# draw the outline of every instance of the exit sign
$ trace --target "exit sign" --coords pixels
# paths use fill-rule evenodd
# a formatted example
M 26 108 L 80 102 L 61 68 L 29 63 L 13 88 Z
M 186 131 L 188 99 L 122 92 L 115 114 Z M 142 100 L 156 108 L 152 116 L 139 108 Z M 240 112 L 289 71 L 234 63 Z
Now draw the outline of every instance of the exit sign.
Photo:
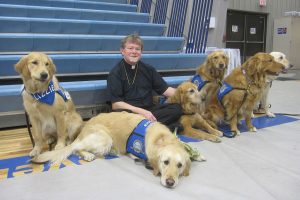
M 265 7 L 266 5 L 266 1 L 268 0 L 259 0 L 259 4 L 261 7 Z

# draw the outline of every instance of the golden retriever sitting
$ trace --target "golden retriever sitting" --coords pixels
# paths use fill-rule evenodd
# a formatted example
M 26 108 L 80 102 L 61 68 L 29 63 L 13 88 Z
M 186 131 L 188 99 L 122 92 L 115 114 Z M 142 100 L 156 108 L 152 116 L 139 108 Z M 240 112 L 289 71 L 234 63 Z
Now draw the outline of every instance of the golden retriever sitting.
M 192 82 L 198 86 L 198 90 L 200 91 L 201 89 L 201 95 L 204 101 L 205 98 L 205 106 L 207 106 L 211 99 L 211 97 L 215 90 L 219 89 L 221 87 L 224 76 L 225 73 L 228 67 L 229 59 L 225 52 L 223 51 L 216 51 L 211 53 L 210 53 L 204 63 L 199 66 L 196 71 L 196 75 L 192 78 Z
M 36 162 L 43 162 L 50 161 L 55 164 L 59 164 L 70 155 L 74 152 L 78 153 L 84 160 L 91 161 L 97 156 L 103 156 L 109 154 L 112 150 L 120 154 L 130 153 L 141 158 L 148 160 L 153 169 L 154 176 L 161 174 L 161 184 L 170 188 L 174 188 L 178 183 L 178 177 L 181 175 L 188 176 L 190 168 L 191 162 L 189 155 L 185 149 L 183 144 L 170 131 L 166 126 L 158 122 L 151 122 L 140 115 L 126 112 L 113 112 L 111 113 L 103 113 L 90 119 L 85 125 L 79 135 L 72 144 L 62 149 L 46 152 L 36 157 L 31 161 Z M 141 125 L 146 128 L 143 133 L 137 131 Z M 133 135 L 141 136 L 142 138 L 131 139 Z M 133 145 L 129 145 L 131 140 Z M 144 146 L 143 144 L 142 139 L 144 139 Z
M 246 61 L 242 66 L 234 69 L 224 80 L 222 88 L 216 92 L 209 106 L 208 107 L 204 116 L 207 119 L 216 123 L 220 122 L 224 120 L 229 122 L 231 130 L 234 136 L 241 133 L 240 132 L 237 127 L 237 123 L 243 118 L 245 118 L 246 124 L 249 131 L 255 132 L 256 128 L 252 124 L 251 117 L 254 106 L 260 97 L 266 82 L 266 76 L 278 74 L 284 70 L 284 66 L 282 64 L 275 62 L 274 57 L 266 53 L 257 53 Z
M 23 102 L 25 109 L 29 116 L 32 126 L 32 131 L 35 144 L 33 150 L 28 154 L 31 156 L 36 156 L 40 154 L 45 143 L 50 144 L 56 141 L 55 149 L 59 149 L 65 146 L 67 139 L 73 141 L 80 131 L 82 123 L 81 117 L 77 112 L 69 94 L 60 88 L 57 80 L 54 75 L 56 68 L 53 62 L 45 53 L 33 52 L 21 58 L 15 66 L 16 71 L 20 74 L 24 84 L 24 88 L 22 92 Z
M 263 112 L 269 117 L 275 117 L 275 114 L 270 111 L 269 109 L 268 96 L 270 88 L 271 88 L 272 82 L 274 80 L 278 77 L 278 74 L 274 74 L 276 75 L 267 75 L 266 84 L 263 90 L 261 99 L 259 101 L 254 110 L 256 111 L 254 112 L 259 112 L 259 113 Z M 280 63 L 284 65 L 284 69 L 283 73 L 286 73 L 288 69 L 290 69 L 292 66 L 289 62 L 284 54 L 280 52 L 272 52 L 269 54 L 273 56 L 275 61 Z
M 184 135 L 199 139 L 212 141 L 213 142 L 221 142 L 221 139 L 219 137 L 223 135 L 220 131 L 214 128 L 204 119 L 202 117 L 199 113 L 199 110 L 202 105 L 204 105 L 204 101 L 203 103 L 201 93 L 197 90 L 197 86 L 191 82 L 187 81 L 188 82 L 184 82 L 177 87 L 174 95 L 168 98 L 167 101 L 169 103 L 177 103 L 181 105 L 184 114 L 181 116 L 180 121 L 184 128 L 183 133 Z M 199 130 L 199 128 L 208 131 L 209 133 Z

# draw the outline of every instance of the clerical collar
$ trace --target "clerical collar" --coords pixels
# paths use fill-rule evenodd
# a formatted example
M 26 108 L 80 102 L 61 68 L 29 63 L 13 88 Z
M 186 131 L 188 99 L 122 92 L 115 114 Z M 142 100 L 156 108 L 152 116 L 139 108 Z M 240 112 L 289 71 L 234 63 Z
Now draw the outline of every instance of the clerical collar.
M 128 69 L 134 70 L 136 68 L 137 64 L 135 65 L 128 64 L 124 59 L 125 68 L 126 67 Z

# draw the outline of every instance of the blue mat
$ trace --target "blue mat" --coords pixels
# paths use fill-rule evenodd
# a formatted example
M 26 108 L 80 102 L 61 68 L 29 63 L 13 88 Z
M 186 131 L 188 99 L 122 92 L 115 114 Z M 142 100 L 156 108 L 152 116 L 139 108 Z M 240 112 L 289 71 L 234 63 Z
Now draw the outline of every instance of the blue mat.
M 253 125 L 258 129 L 267 128 L 265 127 L 270 127 L 278 125 L 296 121 L 299 120 L 299 119 L 283 115 L 281 115 L 277 114 L 275 118 L 271 118 L 266 116 L 257 117 L 253 119 L 252 120 Z M 223 132 L 225 137 L 232 137 L 232 134 L 230 128 L 228 124 L 223 124 L 219 126 L 218 129 Z M 182 135 L 179 135 L 179 137 L 182 141 L 187 142 L 195 142 L 202 141 L 192 138 L 186 137 Z M 241 133 L 244 132 L 248 132 L 244 119 L 241 124 L 238 125 L 238 129 L 239 129 Z
M 298 120 L 300 120 L 295 118 L 283 115 L 279 115 L 278 113 L 275 118 L 271 118 L 266 116 L 263 116 L 255 118 L 252 119 L 252 124 L 258 129 L 260 129 L 268 127 L 275 126 L 286 123 L 293 122 Z M 225 137 L 232 137 L 232 132 L 231 134 L 230 128 L 228 124 L 224 124 L 220 126 L 219 125 L 219 130 L 221 130 L 224 134 Z M 246 126 L 244 119 L 241 124 L 238 125 L 238 128 L 242 134 L 242 132 L 247 132 L 248 130 Z
M 11 158 L 0 160 L 0 180 L 33 173 L 36 172 L 43 172 L 66 167 L 66 166 L 79 165 L 86 163 L 86 162 L 75 155 L 72 155 L 58 167 L 59 166 L 51 166 L 47 163 L 42 165 L 37 164 L 33 164 L 29 162 L 30 158 L 29 156 L 23 156 Z M 256 128 L 260 129 L 268 127 L 274 126 L 299 120 L 295 118 L 287 116 L 277 114 L 275 118 L 269 118 L 264 116 L 262 117 L 258 117 L 253 119 L 253 124 Z M 181 135 L 177 135 L 181 140 L 185 142 L 197 142 L 202 141 L 195 139 L 191 138 Z M 228 125 L 223 125 L 219 127 L 224 133 L 224 135 L 228 135 L 231 133 Z M 238 127 L 241 132 L 246 132 L 247 130 L 246 126 L 244 121 Z M 117 158 L 110 156 L 105 159 L 112 159 Z

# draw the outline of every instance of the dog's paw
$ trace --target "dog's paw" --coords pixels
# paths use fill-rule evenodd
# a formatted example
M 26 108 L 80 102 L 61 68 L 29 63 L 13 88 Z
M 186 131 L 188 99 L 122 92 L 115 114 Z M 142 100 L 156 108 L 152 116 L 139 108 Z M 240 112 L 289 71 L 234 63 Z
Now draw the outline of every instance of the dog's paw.
M 250 128 L 249 131 L 252 132 L 257 132 L 256 126 L 255 128 L 254 126 Z
M 215 130 L 214 132 L 214 136 L 215 135 L 219 137 L 222 137 L 223 136 L 223 132 L 218 130 Z
M 64 145 L 66 144 L 61 143 L 57 143 L 57 144 L 54 149 L 57 150 L 61 149 L 66 146 Z
M 266 114 L 267 116 L 272 118 L 276 117 L 275 114 L 269 111 L 267 111 Z
M 41 152 L 41 148 L 40 148 L 36 146 L 35 146 L 31 152 L 30 151 L 29 156 L 33 157 L 38 156 Z
M 241 134 L 239 130 L 238 129 L 236 130 L 231 130 L 232 134 L 233 132 L 233 137 L 238 136 Z
M 91 161 L 95 160 L 96 156 L 94 154 L 87 152 L 86 151 L 82 158 L 86 161 L 90 162 Z
M 209 138 L 209 142 L 210 141 L 217 143 L 220 143 L 222 141 L 221 138 L 217 137 L 219 136 L 215 136 L 211 135 L 214 137 Z

